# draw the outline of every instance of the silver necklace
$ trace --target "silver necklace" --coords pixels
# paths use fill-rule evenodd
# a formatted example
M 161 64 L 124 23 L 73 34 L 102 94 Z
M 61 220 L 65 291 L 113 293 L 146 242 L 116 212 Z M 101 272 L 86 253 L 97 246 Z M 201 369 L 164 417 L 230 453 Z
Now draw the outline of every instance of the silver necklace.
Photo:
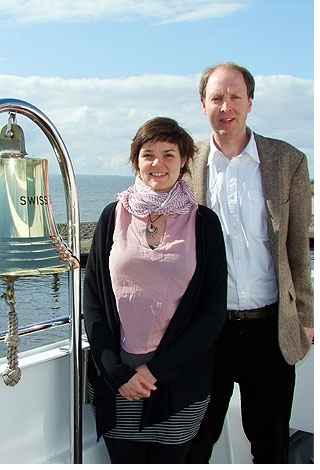
M 153 239 L 157 233 L 158 231 L 158 227 L 153 223 L 157 220 L 163 215 L 161 214 L 158 216 L 153 220 L 152 220 L 150 215 L 149 214 L 150 224 L 147 224 L 145 231 L 146 231 L 146 237 L 149 238 Z

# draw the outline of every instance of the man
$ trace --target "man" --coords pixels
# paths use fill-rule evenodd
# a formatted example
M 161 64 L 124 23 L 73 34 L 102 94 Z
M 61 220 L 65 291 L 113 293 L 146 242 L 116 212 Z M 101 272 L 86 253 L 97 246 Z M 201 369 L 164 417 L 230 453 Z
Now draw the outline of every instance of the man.
M 200 93 L 203 110 L 213 130 L 211 137 L 200 143 L 191 169 L 193 186 L 199 203 L 208 205 L 218 214 L 224 231 L 228 265 L 228 302 L 227 319 L 217 347 L 212 398 L 198 435 L 194 440 L 187 463 L 208 463 L 213 445 L 219 438 L 235 382 L 240 383 L 242 423 L 250 444 L 254 463 L 288 463 L 289 425 L 295 381 L 295 363 L 303 358 L 309 350 L 313 337 L 312 290 L 308 231 L 311 219 L 311 204 L 310 183 L 305 155 L 288 143 L 254 134 L 246 125 L 247 115 L 251 111 L 255 84 L 249 70 L 232 63 L 224 63 L 206 70 L 200 79 Z

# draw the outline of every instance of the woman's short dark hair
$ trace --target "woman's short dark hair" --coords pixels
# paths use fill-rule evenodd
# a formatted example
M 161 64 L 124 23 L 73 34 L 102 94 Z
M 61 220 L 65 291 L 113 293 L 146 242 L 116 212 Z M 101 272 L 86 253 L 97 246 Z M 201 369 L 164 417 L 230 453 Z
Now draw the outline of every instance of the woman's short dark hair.
M 254 98 L 255 82 L 253 77 L 251 73 L 245 68 L 237 64 L 230 62 L 227 62 L 219 64 L 210 67 L 203 71 L 200 80 L 199 85 L 199 89 L 200 97 L 201 101 L 205 99 L 206 95 L 206 89 L 209 78 L 216 70 L 220 68 L 224 68 L 231 69 L 239 71 L 242 75 L 246 84 L 248 98 Z
M 195 150 L 195 147 L 193 139 L 188 132 L 184 129 L 173 119 L 165 117 L 156 117 L 145 122 L 138 130 L 132 141 L 129 161 L 131 162 L 132 166 L 137 173 L 139 172 L 138 160 L 140 151 L 143 145 L 147 142 L 167 142 L 177 144 L 182 158 L 186 158 L 186 162 L 182 170 L 182 173 L 189 173 L 189 169 L 188 164 L 189 160 L 193 158 Z

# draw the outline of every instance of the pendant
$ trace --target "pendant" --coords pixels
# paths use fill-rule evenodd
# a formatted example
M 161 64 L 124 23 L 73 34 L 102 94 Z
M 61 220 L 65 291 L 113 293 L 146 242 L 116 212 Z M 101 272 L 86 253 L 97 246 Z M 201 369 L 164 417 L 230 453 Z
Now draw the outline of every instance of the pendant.
M 158 231 L 158 228 L 154 225 L 152 223 L 148 226 L 147 224 L 145 231 L 146 231 L 146 237 L 149 238 L 154 238 Z

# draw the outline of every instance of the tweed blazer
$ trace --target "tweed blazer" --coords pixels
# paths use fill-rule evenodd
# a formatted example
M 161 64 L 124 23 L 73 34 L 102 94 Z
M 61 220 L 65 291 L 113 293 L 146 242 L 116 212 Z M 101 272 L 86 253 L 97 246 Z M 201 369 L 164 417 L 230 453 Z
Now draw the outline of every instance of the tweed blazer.
M 311 189 L 306 156 L 293 146 L 285 142 L 255 134 L 255 138 L 259 155 L 263 189 L 266 203 L 271 254 L 274 264 L 279 290 L 279 296 L 278 335 L 280 348 L 284 358 L 288 364 L 293 364 L 303 358 L 310 348 L 310 344 L 304 331 L 304 327 L 313 327 L 313 289 L 311 279 L 311 268 L 308 232 L 311 221 Z M 205 205 L 207 201 L 207 164 L 210 147 L 210 139 L 197 143 L 197 152 L 190 167 L 191 173 L 190 180 L 199 204 Z

